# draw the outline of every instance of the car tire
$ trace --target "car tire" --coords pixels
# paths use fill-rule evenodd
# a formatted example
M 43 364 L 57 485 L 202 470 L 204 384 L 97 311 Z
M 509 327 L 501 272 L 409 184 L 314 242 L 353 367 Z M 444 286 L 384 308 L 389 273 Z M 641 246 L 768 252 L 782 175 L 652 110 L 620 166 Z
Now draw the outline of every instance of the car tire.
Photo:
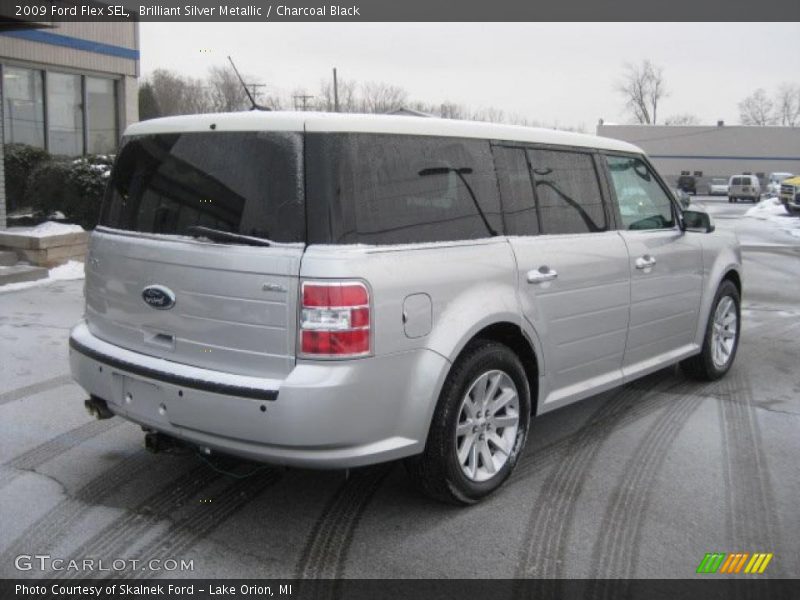
M 735 358 L 739 343 L 741 332 L 741 320 L 740 297 L 737 287 L 729 280 L 724 280 L 720 285 L 716 293 L 709 315 L 701 353 L 685 360 L 680 363 L 682 369 L 689 376 L 696 379 L 711 381 L 721 378 L 730 368 Z
M 416 486 L 426 495 L 436 500 L 459 505 L 474 504 L 499 488 L 512 472 L 526 441 L 531 412 L 530 388 L 524 368 L 518 356 L 507 346 L 494 341 L 478 340 L 469 345 L 453 365 L 446 379 L 434 413 L 423 453 L 405 460 L 406 469 Z

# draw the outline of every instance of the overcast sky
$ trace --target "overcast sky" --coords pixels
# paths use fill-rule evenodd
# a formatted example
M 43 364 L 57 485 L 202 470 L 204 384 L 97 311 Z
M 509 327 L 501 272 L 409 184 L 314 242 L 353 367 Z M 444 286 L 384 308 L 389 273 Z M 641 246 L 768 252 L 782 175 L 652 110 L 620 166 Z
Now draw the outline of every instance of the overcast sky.
M 453 101 L 475 108 L 493 106 L 549 125 L 582 126 L 592 132 L 598 119 L 622 123 L 631 120 L 613 86 L 621 79 L 624 62 L 638 62 L 646 58 L 663 67 L 669 95 L 660 109 L 662 117 L 689 112 L 707 124 L 722 119 L 731 125 L 738 122 L 737 102 L 760 86 L 771 92 L 783 81 L 800 85 L 800 24 L 729 23 L 595 24 L 567 23 L 496 24 L 422 23 L 413 24 L 255 23 L 239 24 L 145 23 L 141 24 L 141 66 L 144 77 L 157 68 L 173 69 L 192 76 L 203 76 L 210 65 L 226 65 L 230 53 L 247 79 L 267 84 L 270 93 L 288 93 L 302 86 L 313 94 L 336 65 L 340 77 L 362 81 L 382 81 L 405 87 L 411 98 L 431 102 Z

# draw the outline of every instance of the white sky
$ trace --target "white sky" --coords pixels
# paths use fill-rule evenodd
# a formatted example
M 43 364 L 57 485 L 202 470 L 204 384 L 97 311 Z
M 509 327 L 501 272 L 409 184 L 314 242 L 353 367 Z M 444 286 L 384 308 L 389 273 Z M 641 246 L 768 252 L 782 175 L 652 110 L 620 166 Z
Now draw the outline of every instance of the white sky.
M 141 28 L 141 66 L 143 76 L 161 67 L 198 77 L 204 75 L 210 65 L 226 65 L 230 53 L 247 80 L 266 83 L 270 92 L 286 95 L 302 86 L 315 93 L 322 79 L 331 77 L 331 68 L 337 66 L 340 78 L 393 83 L 407 89 L 411 98 L 431 102 L 452 101 L 476 108 L 492 106 L 550 125 L 580 126 L 592 132 L 600 116 L 608 122 L 629 122 L 622 100 L 613 85 L 621 79 L 624 62 L 638 62 L 646 58 L 663 67 L 669 95 L 660 109 L 662 117 L 680 113 L 693 113 L 704 123 L 738 123 L 737 102 L 761 86 L 771 92 L 783 81 L 800 85 L 800 24 L 796 23 L 591 23 L 427 23 L 405 24 L 369 23 L 211 23 L 142 23 Z

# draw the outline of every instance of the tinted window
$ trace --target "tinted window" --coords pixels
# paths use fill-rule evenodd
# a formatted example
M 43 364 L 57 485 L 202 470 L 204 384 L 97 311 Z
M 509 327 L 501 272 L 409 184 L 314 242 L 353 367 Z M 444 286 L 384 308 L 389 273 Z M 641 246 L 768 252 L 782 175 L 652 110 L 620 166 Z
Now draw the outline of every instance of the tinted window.
M 203 133 L 167 134 L 135 137 L 126 141 L 117 159 L 101 216 L 100 224 L 119 229 L 162 234 L 189 234 L 188 228 L 196 225 L 285 242 L 305 240 L 301 138 L 297 133 L 208 132 Z
M 673 204 L 667 193 L 659 184 L 653 173 L 645 162 L 638 158 L 608 156 L 607 160 L 622 222 L 623 228 L 633 230 L 669 228 L 674 227 Z
M 48 150 L 52 153 L 73 156 L 83 154 L 84 147 L 83 138 L 83 106 L 81 76 L 61 73 L 49 73 L 47 79 L 49 146 Z
M 397 135 L 347 133 L 343 134 L 308 134 L 306 147 L 307 193 L 309 212 L 309 242 L 386 244 L 462 240 L 490 237 L 489 229 L 502 233 L 496 177 L 488 141 Z
M 571 233 L 585 233 L 603 231 L 608 228 L 597 175 L 591 155 L 586 153 L 532 149 L 528 150 L 539 211 L 541 232 L 546 234 Z
M 505 218 L 506 232 L 510 235 L 532 235 L 538 233 L 538 224 L 531 177 L 524 148 L 495 147 L 494 152 L 496 169 Z
M 21 143 L 43 148 L 45 144 L 44 123 L 44 100 L 42 71 L 38 71 L 8 66 L 4 65 L 2 70 L 3 74 L 2 86 L 4 131 L 4 143 Z

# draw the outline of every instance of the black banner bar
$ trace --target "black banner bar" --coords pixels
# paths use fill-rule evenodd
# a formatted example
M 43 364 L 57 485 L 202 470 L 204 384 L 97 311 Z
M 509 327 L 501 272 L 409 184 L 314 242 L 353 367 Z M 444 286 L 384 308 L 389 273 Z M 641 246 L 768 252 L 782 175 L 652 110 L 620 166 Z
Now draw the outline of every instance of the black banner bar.
M 129 20 L 183 22 L 747 22 L 763 20 L 786 22 L 800 21 L 800 3 L 796 0 L 763 0 L 756 6 L 749 0 L 672 0 L 665 2 L 634 0 L 479 0 L 285 0 L 281 1 L 239 0 L 0 0 L 0 19 L 4 24 L 53 23 L 64 21 L 125 21 Z
M 722 577 L 711 575 L 689 580 L 673 579 L 626 580 L 515 580 L 511 579 L 441 580 L 287 580 L 233 579 L 155 580 L 0 580 L 0 598 L 20 600 L 68 599 L 85 600 L 96 598 L 107 600 L 226 600 L 246 598 L 274 598 L 284 600 L 526 600 L 630 599 L 635 600 L 727 600 L 731 598 L 768 598 L 772 600 L 787 600 L 800 596 L 800 580 L 777 580 L 754 576 Z

